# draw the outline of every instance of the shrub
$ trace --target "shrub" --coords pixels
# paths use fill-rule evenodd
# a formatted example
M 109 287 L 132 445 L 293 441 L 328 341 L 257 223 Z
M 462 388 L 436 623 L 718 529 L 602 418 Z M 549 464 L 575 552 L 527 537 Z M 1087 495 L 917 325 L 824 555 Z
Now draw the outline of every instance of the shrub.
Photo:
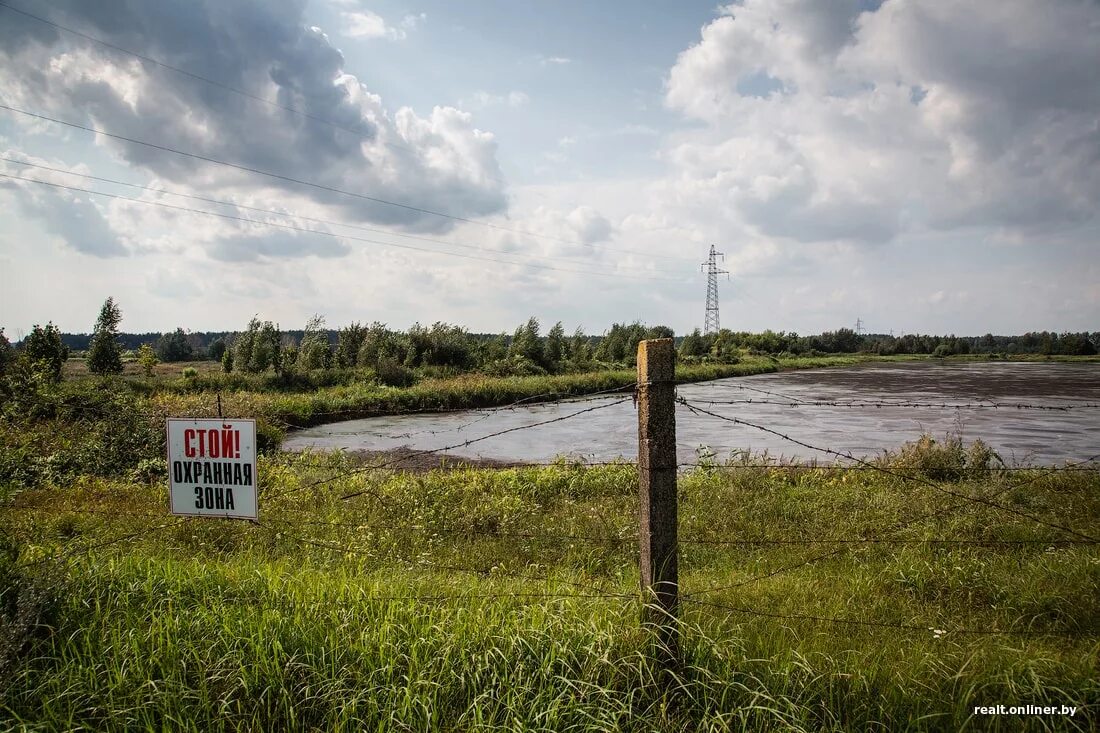
M 177 328 L 174 332 L 162 334 L 155 346 L 156 354 L 160 360 L 167 363 L 173 362 L 187 361 L 193 359 L 193 348 L 183 328 Z
M 886 467 L 918 473 L 931 480 L 956 481 L 968 478 L 979 478 L 986 475 L 993 469 L 993 462 L 1004 464 L 999 455 L 980 439 L 966 446 L 959 435 L 947 434 L 942 442 L 938 442 L 930 435 L 924 434 L 916 441 L 904 444 L 897 454 L 885 456 Z
M 152 377 L 155 366 L 159 363 L 159 359 L 153 349 L 149 344 L 142 344 L 141 348 L 139 349 L 137 359 L 141 366 L 146 377 Z
M 46 327 L 35 325 L 23 344 L 22 351 L 23 357 L 35 372 L 40 374 L 50 382 L 60 382 L 62 368 L 69 355 L 69 349 L 62 342 L 59 329 L 50 322 Z
M 382 384 L 394 387 L 404 387 L 411 386 L 415 381 L 414 372 L 391 356 L 382 356 L 378 361 L 375 369 L 377 380 Z
M 193 367 L 186 367 L 180 372 L 184 378 L 191 379 L 197 378 L 199 374 L 197 369 Z
M 490 376 L 504 377 L 509 376 L 533 376 L 546 374 L 546 370 L 529 359 L 517 354 L 505 359 L 498 360 L 484 366 L 481 371 Z

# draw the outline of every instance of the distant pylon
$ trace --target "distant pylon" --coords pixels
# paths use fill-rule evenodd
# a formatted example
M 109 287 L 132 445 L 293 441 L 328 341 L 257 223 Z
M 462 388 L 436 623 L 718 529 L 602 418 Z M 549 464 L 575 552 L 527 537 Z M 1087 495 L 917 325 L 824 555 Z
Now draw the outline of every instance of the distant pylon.
M 863 323 L 861 319 L 857 317 L 856 325 L 855 330 L 857 335 L 862 335 Z
M 708 280 L 704 334 L 718 333 L 720 328 L 718 290 L 718 274 L 728 274 L 728 271 L 718 269 L 717 258 L 722 257 L 724 262 L 724 254 L 716 251 L 715 245 L 711 245 L 709 253 L 708 261 L 700 265 L 707 267 Z

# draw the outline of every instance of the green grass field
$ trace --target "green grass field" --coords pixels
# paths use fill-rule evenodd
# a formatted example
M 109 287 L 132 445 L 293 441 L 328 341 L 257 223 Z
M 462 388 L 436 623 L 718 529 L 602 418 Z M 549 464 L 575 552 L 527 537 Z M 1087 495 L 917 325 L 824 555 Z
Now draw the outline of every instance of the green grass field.
M 1095 545 L 1065 543 L 1079 537 L 992 507 L 945 496 L 930 486 L 870 471 L 792 468 L 703 467 L 680 478 L 684 662 L 674 679 L 663 677 L 650 661 L 649 641 L 639 628 L 635 466 L 626 465 L 417 472 L 368 471 L 313 485 L 356 468 L 344 455 L 272 455 L 261 459 L 261 523 L 169 518 L 163 482 L 85 477 L 56 486 L 8 489 L 0 515 L 6 546 L 2 572 L 4 646 L 0 648 L 0 728 L 34 730 L 604 730 L 609 731 L 1094 730 L 1100 706 L 1100 553 Z M 1100 534 L 1100 474 L 1096 471 L 984 471 L 971 465 L 944 485 L 1094 537 Z M 971 717 L 974 705 L 1044 704 L 1077 706 L 1075 717 Z M 911 454 L 891 465 L 915 476 L 924 465 Z M 880 536 L 891 543 L 829 543 Z

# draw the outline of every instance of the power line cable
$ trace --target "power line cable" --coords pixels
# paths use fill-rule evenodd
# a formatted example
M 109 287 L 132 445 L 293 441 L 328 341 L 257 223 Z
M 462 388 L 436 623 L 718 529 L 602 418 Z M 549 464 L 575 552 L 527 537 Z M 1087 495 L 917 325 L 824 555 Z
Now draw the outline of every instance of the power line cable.
M 293 107 L 270 100 L 226 84 L 163 62 L 153 58 L 119 46 L 7 4 L 0 1 L 1 7 L 55 28 L 105 47 L 134 57 L 157 66 L 206 83 L 270 106 L 281 109 L 353 134 L 360 135 L 369 134 L 368 130 L 350 128 Z
M 34 118 L 166 152 L 275 179 L 388 206 L 484 227 L 500 231 L 570 244 L 596 248 L 592 244 L 500 225 L 391 201 L 314 182 L 184 151 L 178 149 L 125 136 L 13 107 L 0 102 L 0 108 Z M 667 259 L 686 259 L 608 247 L 602 249 Z
M 313 120 L 343 131 L 358 135 L 365 135 L 368 131 L 361 129 L 353 129 L 330 120 L 248 92 L 218 81 L 172 65 L 146 55 L 125 48 L 10 5 L 0 1 L 0 8 L 4 8 L 60 30 L 121 53 L 129 55 L 157 66 L 267 105 Z M 607 249 L 663 259 L 689 261 L 691 258 L 643 253 L 625 249 L 604 247 Z M 420 155 L 414 148 L 383 140 L 382 144 L 389 148 Z M 485 176 L 507 186 L 506 181 L 498 176 L 489 175 Z M 573 243 L 591 247 L 592 245 L 578 241 Z M 659 227 L 663 229 L 672 229 L 672 227 Z
M 590 270 L 580 270 L 491 258 L 432 249 L 325 231 L 268 221 L 259 221 L 240 216 L 173 205 L 162 202 L 130 197 L 13 175 L 0 172 L 0 177 L 24 181 L 57 188 L 122 200 L 135 203 L 242 222 L 255 226 L 264 226 L 317 235 L 415 251 L 514 266 L 571 273 L 592 276 L 651 281 L 680 282 L 674 278 L 659 278 L 645 277 Z
M 562 261 L 576 263 L 585 263 L 589 260 L 557 256 L 541 255 L 523 253 L 515 254 L 469 244 L 354 224 L 288 212 L 251 206 L 232 201 L 213 198 L 142 185 L 68 170 L 3 156 L 0 156 L 0 160 L 15 164 L 106 183 L 185 198 L 250 211 L 334 226 L 345 227 L 357 230 L 403 238 L 493 253 L 503 256 L 522 256 L 551 261 Z M 619 268 L 634 272 L 652 272 L 643 268 Z
M 361 126 L 357 129 L 345 126 L 314 114 L 259 96 L 224 83 L 166 63 L 148 56 L 122 47 L 7 4 L 0 1 L 0 8 L 4 8 L 94 43 L 191 78 L 270 106 L 277 108 L 355 135 L 370 137 L 370 131 Z M 387 141 L 381 141 L 386 147 L 411 153 L 416 155 L 417 151 L 407 146 Z M 486 175 L 491 179 L 506 185 L 504 180 L 498 176 Z

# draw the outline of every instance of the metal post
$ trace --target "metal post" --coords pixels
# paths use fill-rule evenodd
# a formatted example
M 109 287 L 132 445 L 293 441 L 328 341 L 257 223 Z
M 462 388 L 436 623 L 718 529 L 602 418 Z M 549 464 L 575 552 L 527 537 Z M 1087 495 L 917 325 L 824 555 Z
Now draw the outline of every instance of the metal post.
M 645 597 L 642 623 L 655 634 L 657 659 L 667 667 L 675 666 L 680 656 L 678 620 L 678 569 L 675 413 L 675 352 L 672 338 L 640 341 L 637 354 L 640 515 L 640 570 L 642 591 Z

